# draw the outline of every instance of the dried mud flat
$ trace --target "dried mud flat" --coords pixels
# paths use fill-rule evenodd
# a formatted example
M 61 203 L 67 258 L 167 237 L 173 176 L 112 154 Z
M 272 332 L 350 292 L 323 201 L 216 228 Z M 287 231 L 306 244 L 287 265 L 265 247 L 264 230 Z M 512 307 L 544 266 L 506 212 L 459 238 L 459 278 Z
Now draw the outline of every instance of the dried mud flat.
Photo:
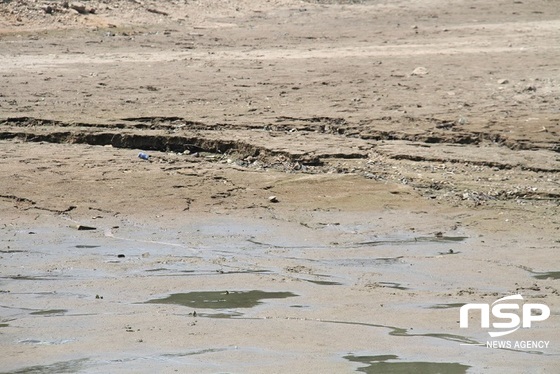
M 443 372 L 450 373 L 555 372 L 560 353 L 559 329 L 560 147 L 559 33 L 560 11 L 554 1 L 308 1 L 146 1 L 28 2 L 0 1 L 0 344 L 2 373 L 123 372 Z M 548 347 L 487 348 L 488 333 L 473 314 L 469 329 L 459 328 L 459 307 L 467 303 L 492 303 L 501 297 L 520 293 L 527 302 L 547 304 L 551 317 L 496 341 L 548 341 Z

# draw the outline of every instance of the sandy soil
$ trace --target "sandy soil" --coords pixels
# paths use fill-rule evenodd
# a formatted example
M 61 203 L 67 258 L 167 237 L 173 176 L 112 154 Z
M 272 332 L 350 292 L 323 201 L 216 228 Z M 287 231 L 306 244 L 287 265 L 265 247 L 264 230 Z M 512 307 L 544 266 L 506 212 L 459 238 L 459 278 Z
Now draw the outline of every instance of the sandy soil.
M 237 373 L 324 372 L 515 373 L 555 372 L 560 355 L 559 333 L 560 151 L 560 10 L 555 1 L 247 1 L 88 1 L 83 3 L 0 1 L 0 348 L 1 373 L 233 372 Z M 474 312 L 467 329 L 459 327 L 459 308 L 466 303 L 489 303 L 514 293 L 551 308 L 550 318 L 500 338 L 491 338 Z M 546 347 L 515 347 L 521 341 L 548 342 Z M 487 348 L 489 340 L 510 346 Z

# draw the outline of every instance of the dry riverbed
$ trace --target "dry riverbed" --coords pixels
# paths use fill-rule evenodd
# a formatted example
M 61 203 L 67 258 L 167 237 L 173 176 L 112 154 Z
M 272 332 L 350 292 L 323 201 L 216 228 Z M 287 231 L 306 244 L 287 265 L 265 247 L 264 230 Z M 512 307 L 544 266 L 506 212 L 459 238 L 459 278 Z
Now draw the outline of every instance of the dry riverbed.
M 128 1 L 73 3 L 12 1 L 0 3 L 0 290 L 1 373 L 196 372 L 384 372 L 455 373 L 554 372 L 559 358 L 560 192 L 560 123 L 558 74 L 560 10 L 552 1 L 507 2 L 381 1 Z M 487 303 L 513 294 L 550 309 L 551 317 L 496 339 L 480 326 L 480 315 L 471 311 L 468 328 L 459 328 L 461 305 Z

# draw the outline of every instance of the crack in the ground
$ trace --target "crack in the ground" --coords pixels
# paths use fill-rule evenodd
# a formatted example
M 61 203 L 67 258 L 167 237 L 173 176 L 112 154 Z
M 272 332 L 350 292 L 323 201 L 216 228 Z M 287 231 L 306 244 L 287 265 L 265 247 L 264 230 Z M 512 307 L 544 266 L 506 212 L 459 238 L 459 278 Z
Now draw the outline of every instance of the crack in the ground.
M 63 209 L 57 209 L 49 208 L 38 206 L 36 202 L 28 198 L 19 197 L 14 195 L 0 195 L 0 198 L 13 201 L 17 203 L 25 203 L 31 205 L 23 210 L 34 209 L 48 211 L 53 213 L 62 214 L 67 213 L 77 208 L 78 207 L 71 205 L 67 207 L 69 208 Z
M 488 134 L 450 132 L 449 136 L 442 138 L 431 133 L 413 135 L 379 130 L 357 135 L 350 124 L 341 118 L 320 117 L 300 118 L 279 116 L 273 128 L 232 125 L 219 125 L 211 126 L 177 117 L 143 117 L 122 119 L 127 123 L 117 124 L 77 124 L 23 117 L 7 119 L 0 123 L 0 139 L 19 139 L 30 142 L 69 143 L 96 145 L 110 145 L 116 148 L 196 154 L 210 153 L 204 160 L 232 163 L 241 167 L 271 168 L 292 172 L 297 171 L 313 173 L 357 173 L 373 179 L 385 180 L 384 173 L 392 166 L 383 164 L 383 159 L 412 161 L 408 167 L 414 169 L 423 163 L 450 163 L 486 167 L 501 171 L 516 170 L 533 173 L 557 173 L 560 169 L 557 162 L 538 144 L 535 148 L 537 152 L 522 150 L 530 147 L 520 146 L 516 151 L 512 151 L 505 138 Z M 471 191 L 467 196 L 476 200 L 492 199 L 557 200 L 560 195 L 553 191 L 520 190 L 512 187 L 509 191 L 494 191 L 488 196 L 481 192 Z M 431 195 L 433 190 L 455 190 L 432 181 L 432 183 L 411 183 L 412 186 Z M 410 178 L 397 174 L 390 178 L 405 185 Z M 8 196 L 0 196 L 24 203 L 35 205 L 34 201 Z M 382 165 L 373 162 L 362 163 L 362 159 L 375 159 L 376 155 L 381 157 Z M 479 147 L 480 142 L 491 139 L 493 146 Z M 36 207 L 62 214 L 70 210 L 53 210 Z M 498 156 L 494 153 L 500 148 L 502 152 Z
M 469 160 L 468 164 L 494 168 L 502 170 L 508 170 L 518 168 L 529 171 L 536 172 L 553 173 L 560 172 L 560 168 L 542 167 L 536 167 L 517 164 L 513 164 L 484 160 L 486 161 Z M 465 163 L 465 159 L 460 159 L 436 157 L 429 157 L 416 155 L 399 154 L 395 155 L 389 155 L 390 158 L 396 160 L 405 160 L 417 162 L 436 162 L 441 163 L 445 162 L 454 163 Z
M 207 124 L 175 116 L 152 116 L 150 117 L 135 117 L 121 118 L 121 122 L 99 123 L 67 122 L 29 117 L 9 117 L 1 122 L 0 126 L 23 127 L 37 129 L 45 129 L 49 127 L 101 130 L 101 129 L 162 130 L 174 133 L 180 130 L 199 131 L 248 130 L 257 130 L 283 132 L 304 132 L 335 135 L 366 140 L 383 141 L 400 140 L 433 144 L 479 145 L 485 142 L 515 150 L 537 150 L 542 149 L 560 152 L 560 147 L 556 144 L 530 142 L 526 140 L 518 140 L 509 138 L 503 134 L 475 131 L 470 132 L 462 130 L 455 122 L 434 118 L 425 118 L 420 120 L 433 124 L 434 128 L 420 133 L 409 133 L 402 131 L 379 130 L 372 127 L 372 123 L 362 121 L 355 125 L 342 118 L 337 118 L 321 116 L 307 117 L 299 117 L 279 116 L 267 124 L 237 124 L 225 123 Z M 395 122 L 391 117 L 384 117 L 376 120 L 388 123 Z M 10 137 L 5 132 L 2 137 Z

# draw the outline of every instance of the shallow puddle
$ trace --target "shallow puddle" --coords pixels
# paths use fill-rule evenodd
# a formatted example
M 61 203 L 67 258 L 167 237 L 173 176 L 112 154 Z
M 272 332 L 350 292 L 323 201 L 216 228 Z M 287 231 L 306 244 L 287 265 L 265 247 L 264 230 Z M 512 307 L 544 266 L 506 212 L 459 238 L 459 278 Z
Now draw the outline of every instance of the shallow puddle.
M 271 271 L 269 270 L 233 270 L 229 271 L 225 270 L 218 270 L 217 273 L 222 274 L 260 274 L 271 273 Z
M 406 362 L 400 361 L 397 355 L 361 356 L 348 355 L 343 357 L 349 361 L 369 365 L 357 369 L 357 371 L 367 373 L 405 374 L 409 373 L 426 374 L 442 373 L 451 374 L 461 374 L 466 373 L 470 366 L 457 363 L 423 362 Z
M 15 275 L 17 276 L 0 277 L 2 278 L 6 278 L 16 280 L 28 280 L 32 281 L 41 280 L 52 280 L 55 278 L 49 277 L 35 276 L 31 276 Z
M 435 304 L 431 306 L 428 307 L 428 309 L 442 309 L 459 308 L 466 304 L 462 303 L 449 303 L 447 304 Z
M 479 342 L 464 336 L 452 334 L 440 333 L 411 333 L 407 328 L 402 328 L 386 325 L 365 323 L 361 322 L 344 321 L 328 320 L 322 320 L 319 322 L 329 323 L 344 324 L 373 327 L 378 328 L 384 328 L 392 330 L 387 334 L 391 336 L 412 337 L 429 337 L 462 343 L 469 344 L 479 344 Z
M 244 274 L 258 274 L 271 273 L 271 270 L 233 270 L 229 271 L 225 270 L 201 270 L 197 271 L 193 270 L 176 270 L 168 268 L 157 268 L 153 269 L 148 269 L 144 272 L 159 273 L 166 273 L 157 275 L 170 276 L 193 275 L 221 275 Z M 120 262 L 119 260 L 114 262 Z
M 76 373 L 83 369 L 86 363 L 89 359 L 81 359 L 68 361 L 58 362 L 53 364 L 47 365 L 41 365 L 31 366 L 16 370 L 12 371 L 4 372 L 0 372 L 0 374 L 48 374 L 71 373 Z
M 212 348 L 208 349 L 203 349 L 195 351 L 188 352 L 182 353 L 173 353 L 165 354 L 161 355 L 161 357 L 172 358 L 179 357 L 183 357 L 196 355 L 210 353 L 221 352 L 226 351 L 229 349 L 227 348 Z
M 560 279 L 560 271 L 551 271 L 549 272 L 534 272 L 532 273 L 534 278 L 542 280 L 551 279 L 556 280 Z
M 153 269 L 148 269 L 144 271 L 149 272 L 157 272 L 166 271 L 170 271 L 170 269 L 164 268 L 155 268 Z
M 73 341 L 72 339 L 63 339 L 55 340 L 47 341 L 49 340 L 29 339 L 24 339 L 26 340 L 21 340 L 17 343 L 23 344 L 38 345 L 60 345 L 67 344 Z
M 47 310 L 41 310 L 29 313 L 32 315 L 60 315 L 65 313 L 69 310 L 63 309 L 51 309 Z
M 196 316 L 201 317 L 222 319 L 239 317 L 243 316 L 243 313 L 241 313 L 234 311 L 225 311 L 227 312 L 213 313 L 197 313 Z
M 339 282 L 329 281 L 311 280 L 305 280 L 308 282 L 313 283 L 319 285 L 323 285 L 327 286 L 332 285 L 341 285 L 343 284 Z
M 270 292 L 255 290 L 250 291 L 219 291 L 182 293 L 172 294 L 166 298 L 149 300 L 145 303 L 172 304 L 187 306 L 193 308 L 221 309 L 242 308 L 251 308 L 261 304 L 263 299 L 280 299 L 297 296 L 296 294 L 289 292 Z
M 369 241 L 357 243 L 359 245 L 369 245 L 373 246 L 382 245 L 398 245 L 420 243 L 454 243 L 461 242 L 469 238 L 465 236 L 427 236 L 425 237 L 419 237 L 396 239 L 385 239 Z
M 397 256 L 399 257 L 381 258 L 351 258 L 343 259 L 321 260 L 315 260 L 331 266 L 340 267 L 352 267 L 375 266 L 388 265 L 397 264 L 401 262 L 403 256 Z

